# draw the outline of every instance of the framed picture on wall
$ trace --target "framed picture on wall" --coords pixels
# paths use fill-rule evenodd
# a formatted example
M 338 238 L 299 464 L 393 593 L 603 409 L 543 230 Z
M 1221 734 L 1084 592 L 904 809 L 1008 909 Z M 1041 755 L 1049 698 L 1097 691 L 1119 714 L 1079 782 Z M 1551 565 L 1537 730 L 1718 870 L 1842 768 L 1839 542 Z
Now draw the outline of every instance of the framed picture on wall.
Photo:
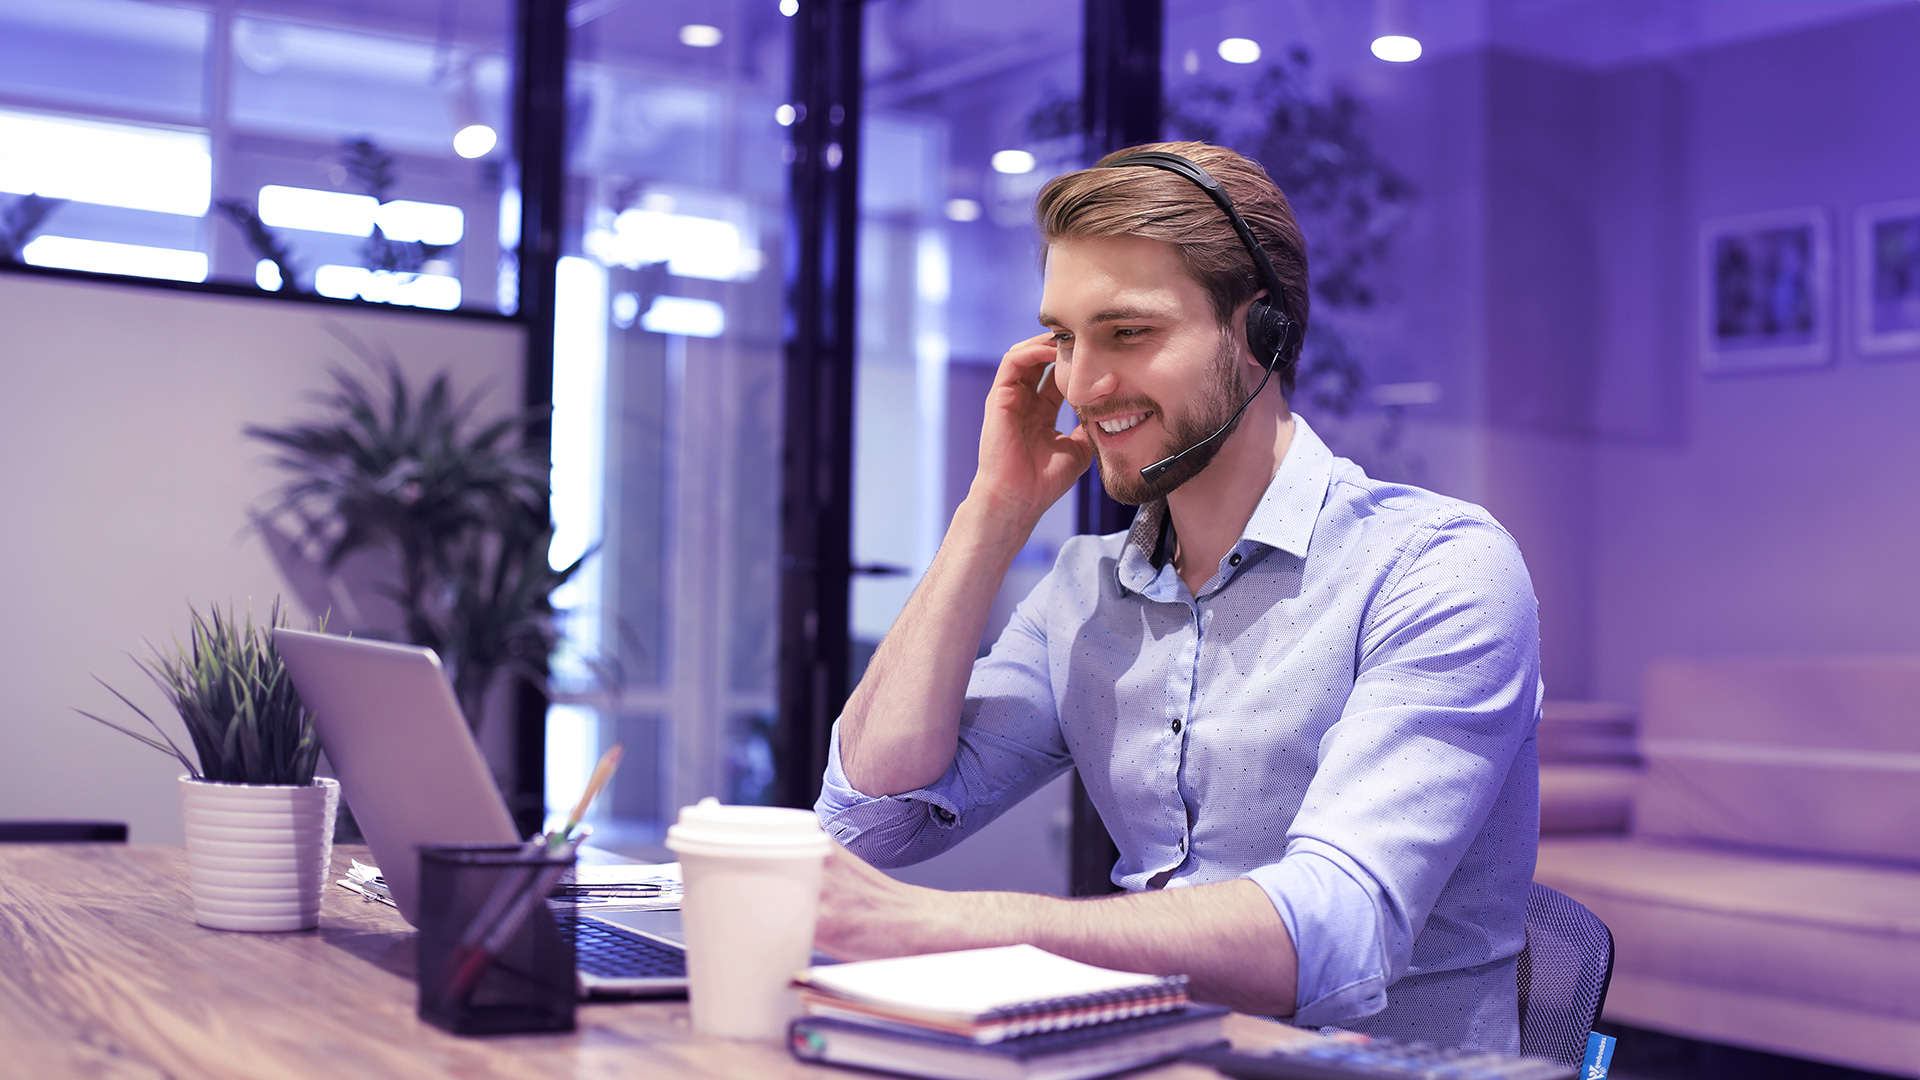
M 1829 238 L 1825 213 L 1816 208 L 1706 221 L 1703 230 L 1702 261 L 1702 367 L 1709 372 L 1739 372 L 1817 366 L 1828 362 L 1831 327 Z
M 1864 354 L 1920 351 L 1920 198 L 1871 205 L 1860 208 L 1856 215 L 1856 334 L 1859 351 Z

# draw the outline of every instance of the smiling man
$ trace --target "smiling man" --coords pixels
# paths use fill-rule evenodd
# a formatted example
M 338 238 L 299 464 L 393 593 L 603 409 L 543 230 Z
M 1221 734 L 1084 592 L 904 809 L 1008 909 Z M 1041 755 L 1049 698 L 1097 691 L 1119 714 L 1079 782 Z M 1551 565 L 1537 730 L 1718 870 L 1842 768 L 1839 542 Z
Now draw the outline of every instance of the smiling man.
M 1047 248 L 1040 334 L 1006 353 L 987 403 L 977 475 L 927 576 L 885 639 L 839 720 L 818 812 L 845 849 L 830 859 L 816 940 L 829 953 L 857 958 L 1025 942 L 1106 967 L 1191 975 L 1193 995 L 1255 1013 L 1486 1049 L 1517 1049 L 1516 967 L 1537 837 L 1536 725 L 1541 697 L 1536 603 L 1516 544 L 1481 508 L 1377 479 L 1332 453 L 1288 404 L 1308 308 L 1305 247 L 1285 200 L 1257 163 L 1218 147 L 1179 142 L 1132 149 L 1047 184 L 1035 210 Z M 1077 767 L 1120 852 L 1112 878 L 1126 893 L 1093 901 L 993 892 L 947 893 L 899 884 L 867 864 L 907 865 L 949 848 L 1069 767 Z M 1040 516 L 1096 458 L 1107 491 L 1140 508 L 1128 533 L 1073 538 L 985 657 L 974 659 L 993 596 Z M 1069 434 L 1054 429 L 1063 400 L 1081 420 Z

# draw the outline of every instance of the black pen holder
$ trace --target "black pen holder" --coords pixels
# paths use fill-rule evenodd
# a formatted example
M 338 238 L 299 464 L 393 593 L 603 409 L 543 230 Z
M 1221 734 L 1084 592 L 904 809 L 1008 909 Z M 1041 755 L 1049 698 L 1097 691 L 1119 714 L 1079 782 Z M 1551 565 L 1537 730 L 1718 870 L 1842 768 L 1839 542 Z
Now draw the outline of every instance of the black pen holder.
M 419 1014 L 422 1019 L 453 1034 L 472 1035 L 570 1031 L 575 1028 L 576 968 L 574 943 L 562 933 L 545 900 L 555 883 L 575 864 L 571 847 L 557 855 L 511 846 L 423 846 L 421 850 L 418 962 Z

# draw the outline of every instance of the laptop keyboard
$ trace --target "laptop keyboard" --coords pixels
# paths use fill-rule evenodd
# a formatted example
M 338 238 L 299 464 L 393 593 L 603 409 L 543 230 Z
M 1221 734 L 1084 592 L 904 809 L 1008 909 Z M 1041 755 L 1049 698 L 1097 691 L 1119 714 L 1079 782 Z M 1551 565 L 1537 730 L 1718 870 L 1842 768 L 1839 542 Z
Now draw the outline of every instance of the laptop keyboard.
M 557 919 L 561 933 L 573 942 L 576 952 L 576 963 L 579 968 L 596 976 L 608 978 L 685 978 L 685 951 L 595 919 L 562 916 Z

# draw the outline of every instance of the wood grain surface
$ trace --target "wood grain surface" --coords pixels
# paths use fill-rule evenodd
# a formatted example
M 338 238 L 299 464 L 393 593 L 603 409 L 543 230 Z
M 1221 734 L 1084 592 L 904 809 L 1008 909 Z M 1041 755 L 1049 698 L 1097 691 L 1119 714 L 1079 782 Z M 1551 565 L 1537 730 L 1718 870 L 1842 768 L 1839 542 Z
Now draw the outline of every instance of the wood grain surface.
M 581 1004 L 573 1034 L 474 1038 L 448 1035 L 416 1018 L 412 933 L 393 910 L 329 885 L 319 929 L 285 934 L 211 931 L 193 924 L 182 849 L 110 844 L 0 845 L 0 1078 L 95 1078 L 403 1080 L 418 1078 L 767 1078 L 872 1075 L 800 1064 L 776 1043 L 735 1042 L 692 1034 L 685 1002 Z M 1269 1022 L 1235 1015 L 1228 1026 L 1236 1045 L 1253 1047 L 1310 1035 Z M 1205 1080 L 1219 1074 L 1186 1064 L 1138 1074 L 1158 1080 Z M 363 847 L 335 850 L 336 877 L 354 856 L 367 858 Z

